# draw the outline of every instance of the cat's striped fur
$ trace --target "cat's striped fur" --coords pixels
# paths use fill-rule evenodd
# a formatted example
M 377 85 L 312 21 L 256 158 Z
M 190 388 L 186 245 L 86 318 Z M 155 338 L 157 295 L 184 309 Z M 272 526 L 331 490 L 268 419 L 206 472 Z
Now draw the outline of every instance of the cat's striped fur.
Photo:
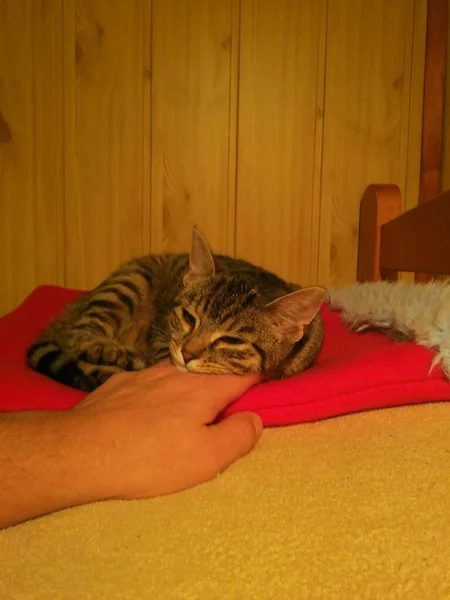
M 203 236 L 194 228 L 191 253 L 176 255 L 165 254 L 138 258 L 122 266 L 97 287 L 76 299 L 42 333 L 28 350 L 28 364 L 34 369 L 64 384 L 90 392 L 116 372 L 142 369 L 169 357 L 184 371 L 242 374 L 261 371 L 271 378 L 279 378 L 299 373 L 313 364 L 321 348 L 323 335 L 323 324 L 318 312 L 326 294 L 323 288 L 314 287 L 301 289 L 298 285 L 287 283 L 275 275 L 244 261 L 224 256 L 213 256 Z

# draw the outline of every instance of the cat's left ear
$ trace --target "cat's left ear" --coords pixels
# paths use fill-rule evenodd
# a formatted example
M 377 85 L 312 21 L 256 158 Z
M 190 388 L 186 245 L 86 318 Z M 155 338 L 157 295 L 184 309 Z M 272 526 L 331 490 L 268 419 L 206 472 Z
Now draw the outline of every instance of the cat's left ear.
M 319 311 L 321 306 L 327 297 L 327 292 L 325 288 L 317 287 L 314 286 L 298 290 L 281 297 L 267 304 L 264 309 L 271 315 L 281 336 L 288 339 L 293 343 L 299 340 L 303 337 L 304 329 L 313 319 Z
M 214 275 L 216 271 L 213 255 L 209 246 L 205 238 L 196 225 L 193 229 L 189 264 L 190 268 L 188 273 L 183 278 L 184 285 L 188 285 L 195 283 L 204 278 Z

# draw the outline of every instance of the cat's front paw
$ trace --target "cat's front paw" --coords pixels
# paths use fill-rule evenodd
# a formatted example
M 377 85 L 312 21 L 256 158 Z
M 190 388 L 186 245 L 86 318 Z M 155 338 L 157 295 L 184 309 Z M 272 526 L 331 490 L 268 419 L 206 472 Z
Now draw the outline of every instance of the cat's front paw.
M 126 371 L 142 370 L 146 366 L 144 361 L 135 351 L 125 347 L 113 340 L 106 340 L 103 342 L 95 342 L 91 344 L 84 350 L 82 359 L 92 364 L 104 366 L 114 366 Z

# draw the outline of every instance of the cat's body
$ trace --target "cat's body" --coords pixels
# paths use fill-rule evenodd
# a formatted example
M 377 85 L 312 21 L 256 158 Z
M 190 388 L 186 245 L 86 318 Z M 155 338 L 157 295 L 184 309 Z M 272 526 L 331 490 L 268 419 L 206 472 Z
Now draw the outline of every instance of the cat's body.
M 125 370 L 140 370 L 169 357 L 181 370 L 237 374 L 261 372 L 272 378 L 279 378 L 301 372 L 313 364 L 322 346 L 323 326 L 318 310 L 325 297 L 323 288 L 303 288 L 286 282 L 275 275 L 244 261 L 223 256 L 213 256 L 201 234 L 194 228 L 192 254 L 156 255 L 136 259 L 122 266 L 97 287 L 76 299 L 47 328 L 28 350 L 28 364 L 34 369 L 67 385 L 90 392 L 115 373 Z
M 328 305 L 330 309 L 340 311 L 343 322 L 351 329 L 356 331 L 377 330 L 385 333 L 390 337 L 399 341 L 410 340 L 431 349 L 437 350 L 436 358 L 433 363 L 441 362 L 444 371 L 450 379 L 450 285 L 444 281 L 435 281 L 424 284 L 414 284 L 400 281 L 398 282 L 378 282 L 360 283 L 329 291 Z

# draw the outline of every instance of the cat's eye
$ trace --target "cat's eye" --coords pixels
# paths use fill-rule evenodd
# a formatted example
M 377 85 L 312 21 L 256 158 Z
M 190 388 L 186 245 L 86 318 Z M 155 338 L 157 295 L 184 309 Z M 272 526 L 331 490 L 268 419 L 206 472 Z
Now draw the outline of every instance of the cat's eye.
M 196 321 L 195 317 L 188 311 L 187 310 L 183 308 L 182 310 L 182 314 L 184 319 L 191 327 L 195 327 Z
M 239 338 L 230 336 L 223 336 L 218 340 L 220 341 L 227 344 L 232 345 L 237 345 L 245 343 Z

